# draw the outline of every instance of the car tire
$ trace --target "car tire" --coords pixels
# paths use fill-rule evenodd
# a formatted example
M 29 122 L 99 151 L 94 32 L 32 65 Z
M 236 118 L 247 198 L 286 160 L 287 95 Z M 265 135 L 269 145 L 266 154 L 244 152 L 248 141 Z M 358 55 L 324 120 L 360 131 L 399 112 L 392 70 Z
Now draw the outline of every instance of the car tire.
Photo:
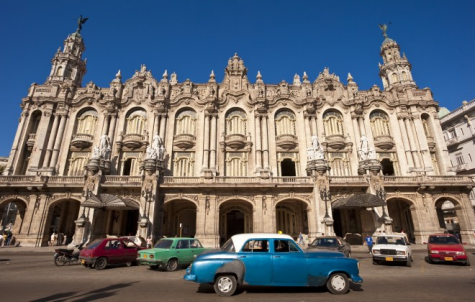
M 236 278 L 232 275 L 221 275 L 216 278 L 214 285 L 214 289 L 217 295 L 225 297 L 230 296 L 234 294 L 237 288 L 237 283 Z
M 171 259 L 167 262 L 166 267 L 167 271 L 169 271 L 169 272 L 177 270 L 178 266 L 178 262 L 177 259 Z
M 412 265 L 411 258 L 409 257 L 406 262 L 406 266 L 409 267 L 413 266 Z
M 102 270 L 106 268 L 107 264 L 108 263 L 107 258 L 103 257 L 101 257 L 97 259 L 95 263 L 95 268 L 98 270 Z
M 377 265 L 380 263 L 378 261 L 373 259 L 372 263 L 373 265 Z
M 343 273 L 336 273 L 331 275 L 326 284 L 328 290 L 333 294 L 339 295 L 340 294 L 344 294 L 348 292 L 350 283 L 349 282 L 348 277 Z

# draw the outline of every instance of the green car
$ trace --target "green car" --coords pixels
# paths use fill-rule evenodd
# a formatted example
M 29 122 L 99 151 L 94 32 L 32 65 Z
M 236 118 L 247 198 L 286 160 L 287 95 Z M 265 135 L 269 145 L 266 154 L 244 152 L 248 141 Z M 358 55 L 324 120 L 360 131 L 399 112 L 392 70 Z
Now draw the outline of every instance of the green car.
M 179 265 L 188 265 L 192 263 L 197 256 L 205 250 L 197 238 L 185 238 L 181 237 L 179 238 L 163 238 L 158 241 L 152 249 L 139 250 L 138 255 L 137 262 L 142 265 L 149 265 L 152 270 L 164 265 L 168 271 L 175 271 Z

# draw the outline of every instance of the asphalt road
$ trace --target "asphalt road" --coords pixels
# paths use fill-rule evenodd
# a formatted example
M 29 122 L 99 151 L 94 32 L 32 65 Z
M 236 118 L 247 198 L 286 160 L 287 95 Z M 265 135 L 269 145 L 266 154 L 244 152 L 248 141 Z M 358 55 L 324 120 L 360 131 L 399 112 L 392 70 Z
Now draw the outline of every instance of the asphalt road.
M 53 254 L 40 252 L 7 252 L 0 250 L 0 301 L 93 301 L 97 300 L 108 301 L 194 301 L 288 301 L 296 302 L 305 301 L 469 301 L 475 301 L 475 250 L 469 250 L 472 266 L 465 266 L 450 264 L 429 264 L 424 260 L 426 251 L 414 251 L 414 264 L 410 268 L 403 265 L 373 265 L 369 254 L 355 251 L 352 256 L 361 261 L 360 274 L 364 279 L 363 285 L 352 285 L 348 294 L 337 296 L 331 294 L 324 288 L 240 287 L 235 296 L 227 298 L 218 297 L 211 286 L 192 283 L 183 280 L 184 268 L 175 272 L 156 271 L 143 266 L 130 267 L 122 266 L 111 267 L 101 271 L 85 268 L 80 265 L 56 267 L 53 262 Z

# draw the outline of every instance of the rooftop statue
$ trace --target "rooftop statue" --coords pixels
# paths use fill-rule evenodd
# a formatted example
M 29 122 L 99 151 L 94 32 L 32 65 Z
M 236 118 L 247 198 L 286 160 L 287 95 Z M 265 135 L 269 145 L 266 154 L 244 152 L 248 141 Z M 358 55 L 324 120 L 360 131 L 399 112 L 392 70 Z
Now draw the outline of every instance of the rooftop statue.
M 380 29 L 383 31 L 383 36 L 386 38 L 388 38 L 387 34 L 386 34 L 388 26 L 392 23 L 390 22 L 387 24 L 379 24 Z
M 77 31 L 79 34 L 82 29 L 82 24 L 87 23 L 85 22 L 89 19 L 87 18 L 83 18 L 81 14 L 78 20 L 77 18 L 78 27 Z

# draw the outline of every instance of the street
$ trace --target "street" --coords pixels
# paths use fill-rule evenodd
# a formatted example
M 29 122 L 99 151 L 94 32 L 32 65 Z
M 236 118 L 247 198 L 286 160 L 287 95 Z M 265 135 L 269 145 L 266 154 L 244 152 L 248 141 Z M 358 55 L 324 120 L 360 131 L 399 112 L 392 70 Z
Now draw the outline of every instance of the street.
M 399 264 L 383 265 L 373 265 L 369 254 L 361 251 L 353 252 L 352 257 L 361 261 L 360 274 L 365 282 L 361 285 L 352 284 L 349 293 L 338 296 L 330 294 L 325 288 L 239 287 L 235 296 L 224 298 L 217 296 L 211 286 L 183 281 L 184 268 L 174 272 L 151 270 L 146 266 L 120 266 L 110 267 L 102 271 L 86 268 L 78 264 L 56 268 L 53 262 L 53 253 L 39 252 L 19 252 L 4 249 L 0 251 L 0 273 L 2 301 L 92 301 L 96 300 L 111 301 L 150 301 L 154 300 L 169 301 L 253 301 L 313 301 L 393 301 L 473 301 L 475 294 L 475 266 L 464 266 L 452 264 L 429 264 L 425 262 L 426 250 L 414 251 L 414 262 L 412 268 Z M 475 250 L 470 249 L 470 261 L 475 265 Z

